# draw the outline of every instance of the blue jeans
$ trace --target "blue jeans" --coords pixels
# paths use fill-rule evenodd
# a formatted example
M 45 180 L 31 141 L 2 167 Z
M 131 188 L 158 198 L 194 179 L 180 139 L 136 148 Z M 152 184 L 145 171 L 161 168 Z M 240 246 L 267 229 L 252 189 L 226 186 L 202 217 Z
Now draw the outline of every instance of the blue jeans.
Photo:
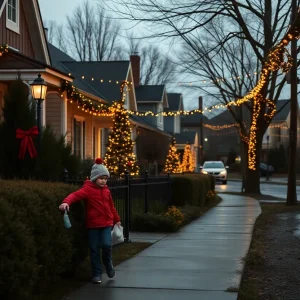
M 92 276 L 98 276 L 102 274 L 102 270 L 100 256 L 100 248 L 102 251 L 102 261 L 106 269 L 109 270 L 113 268 L 112 261 L 112 250 L 111 231 L 111 227 L 106 227 L 102 228 L 94 228 L 88 229 L 88 240 L 90 251 L 90 256 L 92 271 Z

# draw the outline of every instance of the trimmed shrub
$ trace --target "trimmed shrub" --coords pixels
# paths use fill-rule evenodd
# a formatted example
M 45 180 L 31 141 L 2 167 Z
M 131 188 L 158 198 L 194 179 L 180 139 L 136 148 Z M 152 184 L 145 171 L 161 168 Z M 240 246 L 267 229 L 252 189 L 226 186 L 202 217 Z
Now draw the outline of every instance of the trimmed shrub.
M 199 207 L 189 206 L 177 207 L 173 206 L 168 209 L 168 212 L 163 212 L 159 214 L 148 213 L 148 214 L 143 213 L 135 214 L 132 219 L 131 228 L 133 231 L 146 232 L 176 232 L 180 227 L 189 223 L 193 220 L 201 216 L 203 210 Z
M 58 207 L 64 197 L 79 187 L 57 183 L 50 183 L 30 181 L 12 181 L 0 180 L 0 209 L 4 211 L 0 220 L 1 254 L 0 279 L 0 285 L 5 285 L 5 288 L 0 288 L 0 298 L 9 299 L 31 299 L 32 290 L 37 293 L 47 285 L 49 281 L 55 280 L 64 273 L 74 271 L 77 265 L 87 257 L 88 253 L 84 220 L 84 209 L 82 201 L 72 205 L 70 214 L 72 229 L 66 230 L 63 226 L 63 216 Z
M 131 223 L 131 230 L 135 231 L 144 232 L 173 232 L 177 231 L 178 227 L 174 222 L 173 218 L 171 217 L 166 216 L 162 215 L 158 215 L 150 213 L 146 214 L 147 213 L 139 213 L 141 214 L 137 214 L 133 215 Z
M 213 192 L 215 189 L 215 182 L 213 177 L 209 175 L 199 174 L 186 174 L 182 175 L 171 175 L 172 181 L 172 205 L 178 206 L 182 206 L 186 205 L 202 207 L 206 204 L 208 191 L 212 190 Z

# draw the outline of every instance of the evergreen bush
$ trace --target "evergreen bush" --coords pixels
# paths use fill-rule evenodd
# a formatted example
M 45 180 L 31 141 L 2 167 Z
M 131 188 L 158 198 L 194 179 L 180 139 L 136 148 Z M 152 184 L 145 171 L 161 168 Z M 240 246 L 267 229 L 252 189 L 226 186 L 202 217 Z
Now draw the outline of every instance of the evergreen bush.
M 72 205 L 70 215 L 72 228 L 68 230 L 64 228 L 62 214 L 58 209 L 59 204 L 67 195 L 79 187 L 57 183 L 50 183 L 31 181 L 18 181 L 0 180 L 0 209 L 1 213 L 0 226 L 1 253 L 0 276 L 0 286 L 4 285 L 0 290 L 0 299 L 20 299 L 24 300 L 31 299 L 32 292 L 38 293 L 42 289 L 50 282 L 65 274 L 74 272 L 76 266 L 88 256 L 86 233 L 84 221 L 84 209 L 82 201 Z
M 212 190 L 213 192 L 215 189 L 215 182 L 213 177 L 209 175 L 201 174 L 186 174 L 182 175 L 171 175 L 172 181 L 172 205 L 178 206 L 182 206 L 186 205 L 202 207 L 206 204 L 208 191 Z
M 65 137 L 54 133 L 50 126 L 45 127 L 42 131 L 40 145 L 37 142 L 37 137 L 32 138 L 38 153 L 38 158 L 31 158 L 27 150 L 26 151 L 24 160 L 18 158 L 20 148 L 21 140 L 16 138 L 16 130 L 19 129 L 26 131 L 36 125 L 36 111 L 35 102 L 31 98 L 28 86 L 26 86 L 20 78 L 10 84 L 7 92 L 4 97 L 4 101 L 3 114 L 4 120 L 0 125 L 0 177 L 5 178 L 36 179 L 57 181 L 62 178 L 64 169 L 67 169 L 70 177 L 74 177 L 79 174 L 81 159 L 72 154 L 71 146 L 65 144 Z

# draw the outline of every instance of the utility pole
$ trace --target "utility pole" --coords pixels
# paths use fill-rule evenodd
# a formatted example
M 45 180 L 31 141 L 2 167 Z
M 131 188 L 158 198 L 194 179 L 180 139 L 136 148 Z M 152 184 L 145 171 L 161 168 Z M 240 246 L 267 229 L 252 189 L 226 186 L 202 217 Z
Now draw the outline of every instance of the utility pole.
M 204 164 L 203 157 L 203 114 L 204 113 L 200 113 L 200 162 L 199 162 L 202 167 L 203 162 Z M 203 112 L 203 99 L 200 95 L 199 100 L 199 110 L 201 110 L 201 112 Z
M 297 150 L 297 120 L 298 110 L 297 87 L 298 82 L 297 73 L 297 39 L 294 38 L 291 42 L 291 54 L 293 61 L 292 67 L 290 71 L 291 89 L 290 112 L 290 121 L 289 142 L 288 181 L 287 197 L 286 201 L 286 205 L 297 205 L 296 180 L 296 169 L 295 165 L 297 157 L 296 148 Z M 293 24 L 295 20 L 297 11 L 297 0 L 291 0 L 291 19 L 290 23 Z

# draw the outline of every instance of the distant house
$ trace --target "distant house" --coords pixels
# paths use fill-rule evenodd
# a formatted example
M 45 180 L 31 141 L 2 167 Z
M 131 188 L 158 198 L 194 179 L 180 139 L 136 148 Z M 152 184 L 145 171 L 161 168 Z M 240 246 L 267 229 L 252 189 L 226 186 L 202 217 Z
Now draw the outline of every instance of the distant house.
M 164 131 L 164 118 L 162 114 L 158 116 L 140 116 L 132 115 L 130 118 L 131 122 L 136 125 L 136 142 L 137 154 L 140 159 L 139 162 L 142 168 L 150 170 L 154 174 L 162 171 L 165 163 L 165 159 L 167 155 L 170 142 L 171 142 L 171 136 L 168 132 Z M 150 111 L 154 113 L 159 113 L 164 111 L 164 108 L 168 107 L 168 99 L 165 85 L 141 85 L 140 80 L 140 56 L 136 54 L 130 57 L 132 67 L 134 82 L 137 110 L 141 113 Z
M 198 152 L 197 150 L 197 161 L 199 165 L 203 161 L 204 157 L 201 157 L 205 154 L 202 149 L 206 150 L 205 147 L 207 143 L 206 141 L 208 137 L 209 130 L 205 127 L 203 126 L 201 130 L 201 123 L 205 124 L 209 123 L 209 119 L 204 115 L 198 114 L 200 113 L 194 113 L 196 114 L 186 115 L 181 115 L 180 119 L 181 125 L 181 133 L 183 134 L 186 132 L 196 132 L 198 137 L 197 140 L 198 144 L 197 145 Z M 201 108 L 200 98 L 199 101 L 198 109 L 202 109 Z
M 183 109 L 183 101 L 182 94 L 178 93 L 167 93 L 168 103 L 168 107 L 164 108 L 164 112 L 173 112 L 182 111 Z M 181 131 L 181 122 L 180 115 L 176 115 L 178 116 L 165 116 L 164 119 L 164 131 L 172 133 L 179 134 Z
M 286 148 L 288 147 L 289 135 L 290 110 L 290 100 L 288 99 L 286 100 L 279 100 L 277 103 L 277 113 L 274 117 L 270 125 L 264 134 L 262 148 L 264 151 L 267 147 L 272 148 L 279 148 L 280 145 L 282 145 Z

